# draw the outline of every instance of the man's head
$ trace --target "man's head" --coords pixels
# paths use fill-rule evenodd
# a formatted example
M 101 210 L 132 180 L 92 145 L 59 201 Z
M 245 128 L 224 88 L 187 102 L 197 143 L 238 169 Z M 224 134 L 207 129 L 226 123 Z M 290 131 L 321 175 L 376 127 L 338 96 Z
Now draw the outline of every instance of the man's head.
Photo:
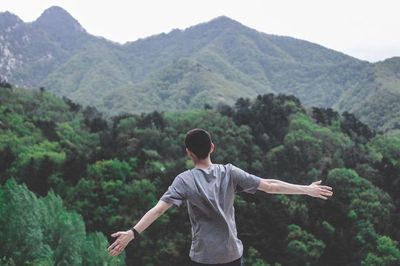
M 186 149 L 189 155 L 190 155 L 190 153 L 194 154 L 198 160 L 206 159 L 210 153 L 211 152 L 213 151 L 214 146 L 211 139 L 210 133 L 205 130 L 197 128 L 191 130 L 186 134 L 185 143 Z

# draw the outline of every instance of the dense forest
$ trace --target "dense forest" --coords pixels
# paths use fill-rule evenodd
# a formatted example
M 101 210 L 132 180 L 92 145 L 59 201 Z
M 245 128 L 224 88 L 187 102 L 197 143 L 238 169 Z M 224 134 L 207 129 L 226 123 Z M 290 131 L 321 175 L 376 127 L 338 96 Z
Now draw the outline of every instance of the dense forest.
M 2 81 L 0 89 L 0 265 L 187 265 L 191 238 L 190 225 L 185 207 L 172 208 L 143 233 L 138 241 L 129 244 L 122 256 L 109 257 L 105 249 L 111 241 L 110 233 L 128 228 L 137 222 L 145 212 L 155 204 L 178 173 L 194 166 L 184 152 L 183 140 L 186 132 L 193 127 L 206 128 L 212 135 L 216 148 L 212 156 L 213 163 L 231 163 L 257 175 L 306 185 L 321 178 L 324 184 L 334 187 L 335 195 L 326 201 L 304 196 L 272 195 L 258 192 L 254 195 L 238 193 L 235 204 L 238 233 L 244 244 L 246 263 L 253 266 L 274 265 L 400 265 L 400 135 L 376 133 L 350 113 L 340 113 L 328 108 L 305 108 L 295 96 L 267 94 L 251 99 L 239 98 L 234 105 L 205 106 L 195 110 L 175 112 L 151 112 L 138 115 L 122 114 L 107 119 L 94 107 L 84 107 L 66 98 L 57 98 L 43 88 L 26 90 Z

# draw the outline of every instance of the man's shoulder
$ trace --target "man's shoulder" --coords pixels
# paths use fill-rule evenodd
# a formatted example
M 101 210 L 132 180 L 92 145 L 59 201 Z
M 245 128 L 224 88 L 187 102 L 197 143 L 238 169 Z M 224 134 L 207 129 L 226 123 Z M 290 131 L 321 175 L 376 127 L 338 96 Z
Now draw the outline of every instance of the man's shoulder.
M 201 173 L 201 170 L 194 168 L 190 168 L 192 169 L 188 169 L 180 173 L 176 176 L 176 179 L 186 179 L 191 178 Z M 230 172 L 233 168 L 237 167 L 231 163 L 226 163 L 222 164 L 220 163 L 216 163 L 218 164 L 213 164 L 213 168 L 212 171 L 219 172 Z
M 176 176 L 176 179 L 186 180 L 193 175 L 192 170 L 194 169 L 188 169 L 180 173 Z
M 226 163 L 222 164 L 218 164 L 218 165 L 220 168 L 225 170 L 226 171 L 230 171 L 232 169 L 233 165 L 232 163 Z
M 233 169 L 232 168 L 236 167 L 231 163 L 227 163 L 223 164 L 218 165 L 221 167 L 228 172 L 229 172 Z

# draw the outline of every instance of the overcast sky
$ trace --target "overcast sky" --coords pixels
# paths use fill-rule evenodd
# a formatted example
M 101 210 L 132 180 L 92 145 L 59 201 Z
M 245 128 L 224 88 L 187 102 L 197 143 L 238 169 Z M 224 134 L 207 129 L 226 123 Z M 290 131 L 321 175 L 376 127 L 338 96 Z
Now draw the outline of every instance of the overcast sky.
M 9 11 L 17 15 L 26 22 L 34 21 L 47 8 L 54 5 L 60 6 L 69 12 L 89 33 L 122 43 L 164 32 L 168 32 L 175 28 L 183 29 L 219 16 L 224 15 L 240 22 L 245 25 L 265 33 L 288 36 L 310 41 L 355 57 L 373 62 L 400 55 L 400 1 L 396 0 L 251 0 L 146 0 L 139 1 L 130 0 L 0 0 L 0 11 Z

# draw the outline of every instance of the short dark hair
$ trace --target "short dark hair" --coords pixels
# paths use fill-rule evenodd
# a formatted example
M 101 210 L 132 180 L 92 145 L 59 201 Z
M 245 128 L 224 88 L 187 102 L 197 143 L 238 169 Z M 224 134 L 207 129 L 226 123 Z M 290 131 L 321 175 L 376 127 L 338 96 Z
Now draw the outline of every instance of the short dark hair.
M 185 140 L 185 147 L 196 155 L 198 159 L 206 159 L 211 149 L 211 144 L 212 142 L 210 133 L 203 129 L 197 128 L 196 128 L 187 132 Z

